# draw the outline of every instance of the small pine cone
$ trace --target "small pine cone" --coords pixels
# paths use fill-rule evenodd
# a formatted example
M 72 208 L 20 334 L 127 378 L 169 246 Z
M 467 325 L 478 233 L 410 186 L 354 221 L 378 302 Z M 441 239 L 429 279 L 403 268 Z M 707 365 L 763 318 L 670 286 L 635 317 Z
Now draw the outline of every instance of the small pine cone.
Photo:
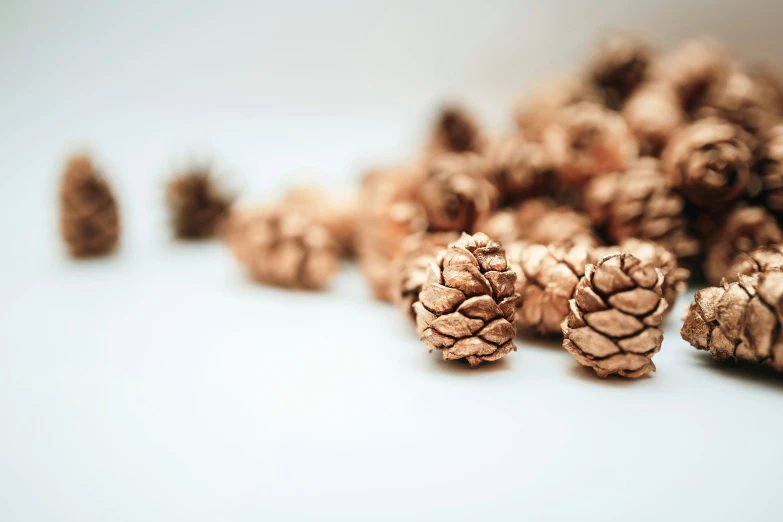
M 652 79 L 669 85 L 677 95 L 680 105 L 685 113 L 692 117 L 704 105 L 709 92 L 717 85 L 724 81 L 732 71 L 733 65 L 732 61 L 722 48 L 712 40 L 706 39 L 695 39 L 686 42 L 662 56 L 655 64 L 651 73 Z
M 739 360 L 765 364 L 779 372 L 783 372 L 783 343 L 779 341 L 780 319 L 783 314 L 783 272 L 775 269 L 750 276 L 740 276 L 737 282 L 724 282 L 720 285 L 701 290 L 696 293 L 685 317 L 681 333 L 682 338 L 697 349 L 709 351 L 717 361 Z
M 543 143 L 548 157 L 561 180 L 568 184 L 581 185 L 596 176 L 623 169 L 638 156 L 638 142 L 629 129 L 624 119 L 617 113 L 597 104 L 583 103 L 565 108 L 559 111 L 554 121 L 546 130 Z
M 489 142 L 485 154 L 488 164 L 488 178 L 496 188 L 500 204 L 512 204 L 524 199 L 540 194 L 543 190 L 544 178 L 549 169 L 543 148 L 539 143 L 525 141 L 521 136 L 511 135 Z
M 325 227 L 308 216 L 283 205 L 233 211 L 227 226 L 226 241 L 236 258 L 245 265 L 253 279 L 260 283 L 294 289 L 323 290 L 339 268 L 340 253 L 338 244 Z
M 706 250 L 703 270 L 707 280 L 710 284 L 715 285 L 724 277 L 730 274 L 729 269 L 738 254 L 745 252 L 749 252 L 758 247 L 776 244 L 783 242 L 783 234 L 774 217 L 764 209 L 760 207 L 742 207 L 734 210 L 726 215 L 719 227 L 717 227 L 709 239 L 705 242 Z
M 627 99 L 646 78 L 649 66 L 653 59 L 653 52 L 649 45 L 641 39 L 627 34 L 615 34 L 604 40 L 600 46 L 588 67 L 588 78 L 602 96 L 605 105 L 610 109 L 619 110 Z
M 624 172 L 605 175 L 591 181 L 586 187 L 584 197 L 584 206 L 594 225 L 605 226 L 607 235 L 613 241 L 620 242 L 628 238 L 650 239 L 660 244 L 681 259 L 693 257 L 699 253 L 700 243 L 688 233 L 688 221 L 683 214 L 685 203 L 681 195 L 669 188 L 665 177 L 660 169 L 660 163 L 653 158 L 641 158 Z
M 284 197 L 283 204 L 288 207 L 307 214 L 326 227 L 339 244 L 343 256 L 348 257 L 354 252 L 356 235 L 358 207 L 355 201 L 334 199 L 316 188 L 307 186 L 301 186 L 290 189 Z
M 440 349 L 444 360 L 466 359 L 472 367 L 486 361 L 494 361 L 517 349 L 512 341 L 516 334 L 514 306 L 517 296 L 514 292 L 515 274 L 510 268 L 503 248 L 482 233 L 471 236 L 465 233 L 458 241 L 439 253 L 436 264 L 431 264 L 427 279 L 419 295 L 419 300 L 413 306 L 416 313 L 417 327 L 421 337 L 431 350 Z
M 761 177 L 763 199 L 767 208 L 778 215 L 783 214 L 783 123 L 773 126 L 766 132 L 759 150 L 759 159 L 756 170 Z
M 698 121 L 684 128 L 673 137 L 663 155 L 664 170 L 670 186 L 682 192 L 691 203 L 702 207 L 725 208 L 727 203 L 737 200 L 745 194 L 750 183 L 753 164 L 753 155 L 745 141 L 740 128 L 724 120 L 710 118 Z
M 757 248 L 749 252 L 743 252 L 738 254 L 727 271 L 723 281 L 728 282 L 736 282 L 740 276 L 752 276 L 761 272 L 776 270 L 783 270 L 783 245 L 776 244 Z
M 514 112 L 514 118 L 517 125 L 526 140 L 536 142 L 540 142 L 543 138 L 546 129 L 553 121 L 557 113 L 562 109 L 583 102 L 601 103 L 601 96 L 590 84 L 579 77 L 566 76 L 552 79 L 533 88 L 531 92 L 521 100 Z
M 534 330 L 541 335 L 552 335 L 561 333 L 561 324 L 567 315 L 569 308 L 568 304 L 579 281 L 584 275 L 586 266 L 598 260 L 593 248 L 565 243 L 548 245 L 534 244 L 520 241 L 508 244 L 507 251 L 510 265 L 517 277 L 515 289 L 519 296 L 516 303 L 517 311 L 516 317 L 518 326 Z
M 479 126 L 473 117 L 461 107 L 449 106 L 441 109 L 435 124 L 425 155 L 427 157 L 444 153 L 458 153 L 473 152 L 478 153 L 482 152 L 485 145 L 485 140 Z
M 76 155 L 69 159 L 60 186 L 61 233 L 71 256 L 79 258 L 102 256 L 110 253 L 116 248 L 119 238 L 120 226 L 117 202 L 107 181 L 94 167 L 90 159 L 84 155 Z
M 429 268 L 431 264 L 436 262 L 438 253 L 459 239 L 459 234 L 455 232 L 439 232 L 434 233 L 421 233 L 410 236 L 403 241 L 401 248 L 401 254 L 393 261 L 391 269 L 391 286 L 393 290 L 393 301 L 403 313 L 409 316 L 414 323 L 416 318 L 413 303 L 418 300 L 418 296 L 427 278 Z
M 641 155 L 659 157 L 672 137 L 685 121 L 685 115 L 680 105 L 676 92 L 667 84 L 660 82 L 648 82 L 638 88 L 625 103 L 622 113 L 629 127 L 639 141 Z
M 580 280 L 570 303 L 570 310 L 562 325 L 564 340 L 563 346 L 583 365 L 592 367 L 599 377 L 604 378 L 611 374 L 633 378 L 640 377 L 656 369 L 651 357 L 660 350 L 664 334 L 659 326 L 667 306 L 666 300 L 662 297 L 664 277 L 659 269 L 628 254 L 613 254 L 586 268 L 584 277 Z
M 197 168 L 176 176 L 166 184 L 166 192 L 172 227 L 175 238 L 187 240 L 207 239 L 215 236 L 227 218 L 234 198 L 217 186 L 211 172 L 204 168 Z
M 419 188 L 417 196 L 426 213 L 430 231 L 470 231 L 477 220 L 483 219 L 497 207 L 498 197 L 496 189 L 488 179 L 488 161 L 479 155 L 472 154 L 443 154 L 432 159 L 427 166 L 427 176 Z
M 679 265 L 677 257 L 669 250 L 662 245 L 653 241 L 633 238 L 628 238 L 615 247 L 600 247 L 597 251 L 599 257 L 618 252 L 632 255 L 641 261 L 650 263 L 661 271 L 664 277 L 662 289 L 663 296 L 668 305 L 667 313 L 673 310 L 677 299 L 687 288 L 690 270 Z

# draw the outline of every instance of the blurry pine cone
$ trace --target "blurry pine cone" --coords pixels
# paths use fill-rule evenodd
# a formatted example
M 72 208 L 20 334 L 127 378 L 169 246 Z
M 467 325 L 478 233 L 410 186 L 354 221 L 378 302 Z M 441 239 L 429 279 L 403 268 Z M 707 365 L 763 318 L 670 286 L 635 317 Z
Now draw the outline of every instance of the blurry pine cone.
M 699 241 L 689 235 L 688 222 L 684 215 L 685 203 L 682 197 L 668 186 L 658 161 L 652 158 L 641 158 L 624 172 L 602 176 L 590 182 L 586 188 L 584 198 L 584 207 L 595 226 L 605 226 L 607 235 L 612 241 L 620 242 L 628 238 L 637 238 L 653 240 L 672 252 L 680 259 L 690 258 L 698 254 L 700 248 Z
M 641 86 L 632 94 L 623 107 L 622 113 L 629 127 L 638 139 L 640 148 L 640 154 L 650 156 L 659 157 L 671 138 L 685 121 L 685 115 L 680 105 L 676 92 L 667 84 L 660 82 L 648 82 Z
M 763 272 L 773 270 L 783 270 L 783 245 L 776 244 L 757 248 L 749 252 L 743 252 L 738 254 L 727 271 L 723 281 L 728 282 L 736 282 L 741 275 L 750 276 Z
M 394 261 L 390 270 L 391 276 L 391 286 L 393 290 L 393 300 L 400 310 L 407 315 L 415 322 L 415 312 L 412 306 L 417 300 L 422 287 L 426 281 L 430 265 L 436 262 L 438 253 L 459 239 L 459 234 L 455 232 L 437 232 L 435 233 L 420 233 L 408 237 L 402 242 L 401 253 Z
M 427 176 L 418 189 L 417 198 L 425 210 L 430 231 L 470 231 L 477 220 L 481 220 L 496 208 L 498 200 L 497 190 L 487 178 L 489 164 L 486 159 L 476 154 L 443 154 L 432 159 L 427 165 Z
M 599 257 L 618 252 L 631 255 L 643 262 L 648 262 L 661 271 L 664 277 L 662 288 L 663 296 L 668 305 L 666 313 L 672 311 L 678 297 L 686 290 L 690 276 L 690 270 L 681 266 L 673 253 L 662 245 L 653 241 L 631 237 L 624 240 L 618 245 L 610 247 L 598 247 L 597 252 Z
M 774 100 L 772 107 L 774 113 L 778 115 L 783 115 L 783 80 L 778 71 L 764 65 L 751 68 L 748 72 L 748 74 L 761 94 L 760 95 L 763 99 Z
M 654 55 L 650 47 L 645 42 L 638 38 L 627 34 L 615 34 L 603 41 L 588 67 L 588 73 L 589 81 L 595 86 L 601 95 L 606 106 L 614 110 L 620 110 L 626 100 L 645 79 Z
M 698 121 L 684 128 L 673 137 L 664 153 L 664 169 L 670 186 L 682 192 L 691 203 L 702 207 L 725 208 L 727 203 L 737 200 L 745 194 L 750 183 L 753 160 L 751 151 L 743 139 L 741 131 L 738 127 L 724 120 L 710 118 Z
M 290 189 L 282 202 L 288 207 L 307 214 L 327 228 L 338 243 L 344 256 L 349 256 L 354 252 L 355 248 L 358 207 L 357 202 L 350 200 L 336 200 L 315 187 L 299 186 Z
M 597 261 L 593 248 L 565 243 L 549 245 L 532 244 L 520 241 L 507 245 L 507 252 L 510 265 L 516 274 L 516 291 L 519 295 L 516 316 L 518 326 L 534 330 L 541 335 L 560 334 L 561 324 L 568 312 L 569 302 L 580 279 L 585 273 L 586 266 Z
M 72 257 L 90 257 L 106 255 L 114 250 L 118 244 L 120 228 L 117 202 L 107 181 L 94 167 L 90 159 L 84 155 L 76 155 L 69 159 L 60 185 L 61 234 Z
M 592 86 L 579 77 L 566 76 L 552 79 L 535 87 L 522 100 L 515 110 L 514 117 L 517 125 L 526 140 L 536 142 L 540 142 L 543 138 L 545 130 L 553 121 L 557 113 L 562 109 L 583 102 L 601 103 L 601 96 Z
M 659 327 L 667 304 L 662 296 L 664 279 L 663 274 L 649 262 L 643 262 L 628 254 L 613 254 L 586 268 L 585 275 L 578 283 L 574 296 L 570 303 L 570 311 L 562 326 L 564 337 L 563 345 L 582 365 L 592 367 L 599 377 L 604 378 L 611 374 L 634 378 L 642 376 L 656 369 L 651 357 L 660 350 L 664 332 Z
M 728 213 L 709 239 L 705 243 L 704 273 L 709 283 L 715 286 L 724 276 L 731 275 L 728 271 L 738 254 L 751 251 L 760 246 L 772 245 L 783 242 L 783 234 L 774 217 L 761 207 L 746 207 L 736 209 Z
M 472 152 L 481 153 L 484 147 L 485 141 L 480 129 L 474 118 L 463 109 L 454 105 L 441 109 L 435 124 L 426 153 L 426 157 L 443 153 L 459 153 Z
M 356 238 L 356 252 L 360 269 L 370 284 L 375 298 L 384 301 L 392 301 L 391 272 L 392 262 L 400 253 L 404 239 L 412 234 L 427 231 L 427 222 L 425 210 L 414 198 L 418 186 L 423 178 L 423 173 L 415 167 L 402 167 L 371 171 L 364 177 L 360 191 Z
M 227 218 L 233 200 L 232 196 L 226 193 L 217 186 L 211 173 L 208 169 L 198 168 L 176 176 L 166 186 L 167 201 L 171 218 L 172 228 L 176 238 L 188 240 L 203 239 L 214 237 Z
M 261 283 L 294 289 L 323 290 L 339 268 L 340 251 L 338 244 L 325 227 L 311 218 L 284 205 L 252 209 L 239 210 L 232 212 L 227 228 L 226 240 L 235 257 L 245 265 L 253 279 Z
M 444 360 L 466 359 L 473 367 L 485 361 L 494 361 L 517 349 L 513 342 L 516 332 L 514 319 L 516 294 L 514 292 L 515 274 L 509 267 L 503 248 L 482 233 L 471 236 L 465 234 L 456 242 L 438 255 L 437 262 L 431 265 L 427 280 L 413 306 L 416 313 L 417 327 L 421 337 L 431 350 L 440 349 Z
M 763 200 L 769 210 L 779 215 L 783 214 L 783 122 L 771 127 L 764 135 L 759 151 L 759 160 L 756 169 L 761 178 Z
M 771 270 L 750 276 L 740 276 L 738 282 L 724 282 L 719 286 L 710 287 L 697 292 L 684 320 L 681 337 L 697 349 L 709 351 L 717 361 L 737 360 L 766 364 L 779 372 L 783 371 L 783 343 L 780 339 L 781 324 L 780 319 L 783 315 L 783 271 Z
M 635 137 L 630 131 L 624 119 L 617 113 L 597 104 L 583 103 L 565 108 L 558 112 L 554 121 L 547 129 L 544 136 L 545 149 L 554 169 L 565 183 L 579 185 L 598 175 L 623 169 L 638 156 L 638 143 Z
M 492 141 L 488 144 L 485 154 L 488 164 L 487 170 L 488 178 L 497 189 L 500 204 L 512 204 L 541 193 L 548 168 L 543 148 L 539 143 L 525 141 L 521 136 L 513 135 Z

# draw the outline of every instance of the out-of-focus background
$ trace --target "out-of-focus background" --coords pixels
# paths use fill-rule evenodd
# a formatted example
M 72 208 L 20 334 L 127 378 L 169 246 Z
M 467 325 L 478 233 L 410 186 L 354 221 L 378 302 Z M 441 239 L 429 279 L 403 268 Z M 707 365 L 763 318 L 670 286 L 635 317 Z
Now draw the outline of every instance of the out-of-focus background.
M 174 168 L 209 159 L 247 202 L 270 200 L 296 179 L 311 179 L 336 190 L 351 190 L 364 168 L 405 159 L 416 151 L 438 106 L 445 101 L 463 102 L 492 130 L 511 128 L 510 107 L 527 87 L 583 60 L 602 33 L 618 28 L 637 32 L 664 48 L 691 36 L 713 35 L 741 60 L 783 66 L 783 3 L 775 1 L 429 1 L 84 2 L 4 0 L 0 5 L 0 213 L 4 225 L 0 263 L 0 521 L 343 520 L 661 519 L 778 520 L 782 385 L 765 372 L 723 369 L 679 340 L 678 312 L 670 316 L 656 374 L 639 382 L 599 381 L 552 342 L 526 341 L 504 362 L 475 371 L 443 364 L 425 350 L 396 310 L 373 301 L 354 268 L 346 267 L 329 293 L 313 295 L 252 287 L 220 245 L 179 246 L 169 243 L 161 187 Z M 89 149 L 116 188 L 123 222 L 122 249 L 110 260 L 78 264 L 66 260 L 57 235 L 56 183 L 68 152 Z

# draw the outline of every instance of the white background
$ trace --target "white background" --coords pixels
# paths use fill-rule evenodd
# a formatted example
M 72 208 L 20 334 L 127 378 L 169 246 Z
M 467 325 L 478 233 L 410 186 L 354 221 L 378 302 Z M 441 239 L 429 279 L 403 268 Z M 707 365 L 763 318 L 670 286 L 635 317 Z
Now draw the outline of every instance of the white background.
M 464 100 L 495 132 L 509 127 L 510 105 L 535 80 L 579 61 L 599 34 L 614 27 L 638 30 L 663 46 L 694 34 L 714 34 L 743 59 L 783 64 L 780 33 L 783 4 L 774 1 L 598 2 L 339 1 L 222 3 L 88 2 L 0 1 L 0 214 L 4 235 L 0 257 L 0 521 L 18 521 L 409 520 L 780 520 L 783 378 L 751 368 L 725 368 L 687 346 L 677 335 L 684 298 L 666 324 L 664 350 L 654 358 L 659 372 L 639 381 L 599 380 L 552 341 L 521 340 L 518 352 L 475 371 L 428 354 L 397 310 L 372 300 L 356 269 L 347 265 L 327 294 L 293 293 L 250 285 L 221 245 L 174 245 L 168 240 L 161 185 L 173 169 L 195 159 L 212 159 L 247 201 L 270 200 L 295 179 L 317 179 L 325 186 L 349 190 L 366 166 L 404 159 L 415 151 L 439 102 Z M 83 263 L 68 262 L 57 237 L 56 185 L 63 160 L 72 149 L 89 147 L 114 184 L 122 204 L 123 247 L 113 259 Z

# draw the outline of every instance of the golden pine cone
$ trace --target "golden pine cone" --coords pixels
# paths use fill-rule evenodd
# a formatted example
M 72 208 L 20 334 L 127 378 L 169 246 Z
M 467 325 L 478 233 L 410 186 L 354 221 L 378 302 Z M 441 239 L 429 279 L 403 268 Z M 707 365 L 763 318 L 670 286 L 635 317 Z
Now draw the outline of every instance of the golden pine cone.
M 547 245 L 535 244 L 518 241 L 507 245 L 507 252 L 510 265 L 516 274 L 516 291 L 519 297 L 516 303 L 517 311 L 516 318 L 518 326 L 534 330 L 540 335 L 552 335 L 561 333 L 561 324 L 568 312 L 569 303 L 578 282 L 584 275 L 586 266 L 597 261 L 594 249 L 584 246 L 565 243 Z
M 430 140 L 427 147 L 425 156 L 427 157 L 444 153 L 463 153 L 468 152 L 481 153 L 485 145 L 485 139 L 476 120 L 463 108 L 455 106 L 448 106 L 442 108 L 435 123 Z
M 676 92 L 668 84 L 661 82 L 647 82 L 638 88 L 627 100 L 622 110 L 622 114 L 631 130 L 638 140 L 641 155 L 659 157 L 672 137 L 686 120 L 686 116 L 681 107 Z
M 422 287 L 426 281 L 428 272 L 431 264 L 436 262 L 438 253 L 459 239 L 459 234 L 455 232 L 437 232 L 433 233 L 420 233 L 409 236 L 402 242 L 401 253 L 393 262 L 390 270 L 393 301 L 403 313 L 409 316 L 415 323 L 415 312 L 412 306 L 417 300 Z
M 783 234 L 774 217 L 762 207 L 744 207 L 733 210 L 725 216 L 720 226 L 716 228 L 712 235 L 705 243 L 705 257 L 703 270 L 707 280 L 710 284 L 715 285 L 719 283 L 723 277 L 729 274 L 728 270 L 738 254 L 751 251 L 758 247 L 776 244 L 783 242 Z
M 750 276 L 740 275 L 737 282 L 722 282 L 720 286 L 709 287 L 697 292 L 687 312 L 681 332 L 682 338 L 697 349 L 709 351 L 716 360 L 723 361 L 732 360 L 747 361 L 765 364 L 779 372 L 783 372 L 783 345 L 778 337 L 781 330 L 780 318 L 783 314 L 783 272 L 775 269 Z
M 684 194 L 691 203 L 702 207 L 725 208 L 727 203 L 733 202 L 745 194 L 750 183 L 753 164 L 752 152 L 744 140 L 742 132 L 738 127 L 724 120 L 708 118 L 696 122 L 684 128 L 673 137 L 663 155 L 664 170 L 670 185 Z
M 340 246 L 342 254 L 347 257 L 354 253 L 355 247 L 358 207 L 356 201 L 348 199 L 340 200 L 331 197 L 315 187 L 307 186 L 298 186 L 289 190 L 282 201 L 284 205 L 297 211 L 309 214 L 312 218 L 325 226 L 336 240 Z
M 620 110 L 624 103 L 637 87 L 643 83 L 647 76 L 649 67 L 653 60 L 653 51 L 647 43 L 640 39 L 629 34 L 616 33 L 605 39 L 600 45 L 588 66 L 587 75 L 590 81 L 602 96 L 605 105 L 614 110 Z
M 752 276 L 761 272 L 773 270 L 783 270 L 783 245 L 779 244 L 775 244 L 757 248 L 748 252 L 742 252 L 736 255 L 723 280 L 725 282 L 736 282 L 740 276 Z
M 598 175 L 625 169 L 638 155 L 638 143 L 625 121 L 619 114 L 598 104 L 590 103 L 582 103 L 561 109 L 552 123 L 546 130 L 543 141 L 546 152 L 551 163 L 561 180 L 567 184 L 580 185 Z
M 464 233 L 461 238 L 439 254 L 436 263 L 431 265 L 427 280 L 413 306 L 416 313 L 417 327 L 421 337 L 431 350 L 441 350 L 444 360 L 466 359 L 472 367 L 486 361 L 494 361 L 517 349 L 513 342 L 516 332 L 514 319 L 516 295 L 513 290 L 516 276 L 509 266 L 503 247 L 491 240 L 484 234 L 479 233 L 472 236 Z
M 598 376 L 604 378 L 611 374 L 633 378 L 640 377 L 656 369 L 651 357 L 661 349 L 663 333 L 659 327 L 667 304 L 662 295 L 664 279 L 663 273 L 648 262 L 643 262 L 628 254 L 613 254 L 602 259 L 595 265 L 588 266 L 575 291 L 567 318 L 563 322 L 564 346 L 582 365 L 592 367 Z
M 236 258 L 245 265 L 252 278 L 260 283 L 294 289 L 323 290 L 339 268 L 340 251 L 338 244 L 325 227 L 308 216 L 283 205 L 274 206 L 232 211 L 227 228 L 226 241 Z
M 100 256 L 108 254 L 115 250 L 119 241 L 120 225 L 117 201 L 106 179 L 96 169 L 87 155 L 75 155 L 68 160 L 62 179 L 59 193 L 60 207 L 61 234 L 71 256 L 79 258 Z
M 544 178 L 549 168 L 543 148 L 539 143 L 529 142 L 518 135 L 510 135 L 489 142 L 485 154 L 488 163 L 487 170 L 488 179 L 496 187 L 499 198 L 500 204 L 511 204 L 536 195 L 542 192 L 544 183 Z
M 496 208 L 498 203 L 497 190 L 487 178 L 489 164 L 486 159 L 476 154 L 467 153 L 463 154 L 443 154 L 432 159 L 427 165 L 427 177 L 421 184 L 417 193 L 417 199 L 425 210 L 430 231 L 471 231 L 476 220 L 481 220 Z
M 763 137 L 759 150 L 759 161 L 757 165 L 757 172 L 761 176 L 763 201 L 769 210 L 779 215 L 783 214 L 783 122 L 769 128 Z
M 203 168 L 196 168 L 175 176 L 166 184 L 166 193 L 172 228 L 176 238 L 187 240 L 205 239 L 215 236 L 227 218 L 234 198 L 218 187 L 209 169 Z
M 670 188 L 660 168 L 660 163 L 653 158 L 640 158 L 625 171 L 602 176 L 593 180 L 586 186 L 583 204 L 594 225 L 604 226 L 609 239 L 616 242 L 621 242 L 629 238 L 649 239 L 658 243 L 675 254 L 679 259 L 692 258 L 700 252 L 700 243 L 688 233 L 688 220 L 683 214 L 685 207 L 685 202 L 681 196 Z

